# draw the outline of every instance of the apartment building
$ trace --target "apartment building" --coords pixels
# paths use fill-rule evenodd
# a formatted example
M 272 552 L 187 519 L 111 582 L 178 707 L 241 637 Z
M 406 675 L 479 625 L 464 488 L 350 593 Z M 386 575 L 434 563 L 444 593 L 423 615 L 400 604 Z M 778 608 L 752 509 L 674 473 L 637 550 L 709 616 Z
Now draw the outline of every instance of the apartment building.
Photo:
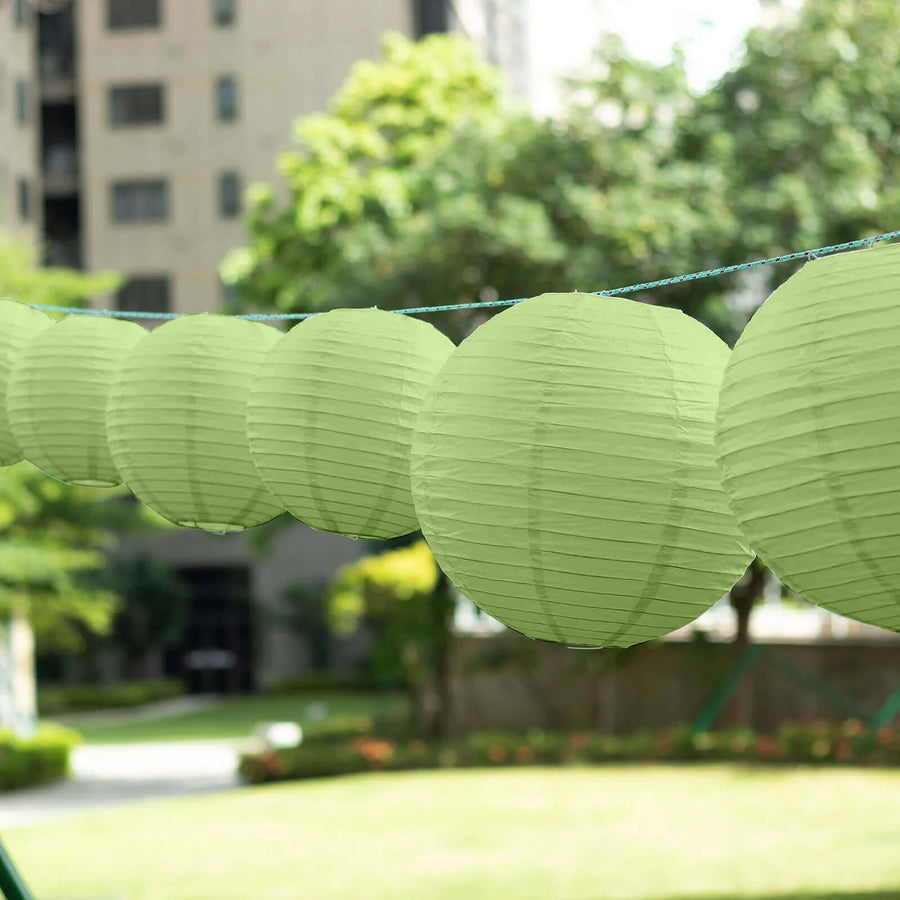
M 382 34 L 390 30 L 416 36 L 435 31 L 458 30 L 479 43 L 487 59 L 504 69 L 513 96 L 545 113 L 554 104 L 553 82 L 566 66 L 586 60 L 600 27 L 599 0 L 558 0 L 548 21 L 546 0 L 155 0 L 0 0 L 0 226 L 41 242 L 47 264 L 122 271 L 128 279 L 114 302 L 122 310 L 197 312 L 226 308 L 229 297 L 216 272 L 228 249 L 245 241 L 241 220 L 244 189 L 255 181 L 273 181 L 276 153 L 289 144 L 291 124 L 299 115 L 325 109 L 355 60 L 377 55 Z
M 37 144 L 39 107 L 35 91 L 37 65 L 32 26 L 32 11 L 26 0 L 0 0 L 0 228 L 27 241 L 35 241 L 39 237 L 42 218 Z

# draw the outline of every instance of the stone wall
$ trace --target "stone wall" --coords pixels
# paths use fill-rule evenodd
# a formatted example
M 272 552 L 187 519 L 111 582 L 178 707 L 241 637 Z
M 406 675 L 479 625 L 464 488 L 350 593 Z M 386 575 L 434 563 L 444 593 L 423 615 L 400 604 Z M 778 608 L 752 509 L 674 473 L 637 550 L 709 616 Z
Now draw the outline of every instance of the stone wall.
M 453 709 L 450 726 L 455 733 L 492 729 L 598 729 L 612 734 L 695 721 L 742 652 L 732 645 L 709 643 L 653 643 L 623 650 L 576 650 L 511 635 L 486 638 L 461 638 L 456 645 L 453 666 Z M 874 643 L 765 644 L 716 720 L 716 728 L 746 724 L 766 732 L 786 720 L 817 719 L 837 720 L 874 714 L 900 685 L 900 642 L 886 641 Z

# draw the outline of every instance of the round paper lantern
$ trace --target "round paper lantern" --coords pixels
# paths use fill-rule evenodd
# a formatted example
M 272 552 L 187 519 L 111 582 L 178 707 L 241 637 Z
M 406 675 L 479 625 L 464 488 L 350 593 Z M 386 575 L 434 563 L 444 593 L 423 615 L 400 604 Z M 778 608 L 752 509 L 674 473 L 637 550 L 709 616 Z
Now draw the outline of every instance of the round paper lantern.
M 53 324 L 53 318 L 47 313 L 21 302 L 0 297 L 0 466 L 10 466 L 22 461 L 24 456 L 10 427 L 5 400 L 9 378 L 16 366 L 18 357 L 23 347 L 42 330 Z
M 126 484 L 141 502 L 176 524 L 217 532 L 233 531 L 261 524 L 284 511 L 258 477 L 250 457 L 245 425 L 247 401 L 250 383 L 265 355 L 281 334 L 275 329 L 259 322 L 208 314 L 179 317 L 147 334 L 129 355 L 112 388 L 108 413 L 108 437 L 112 457 Z
M 713 436 L 717 391 L 730 350 L 700 323 L 676 311 L 627 300 L 576 294 L 547 294 L 521 303 L 484 324 L 457 348 L 437 377 L 418 423 L 411 456 L 413 495 L 421 527 L 439 564 L 465 595 L 504 624 L 531 637 L 580 646 L 627 646 L 661 636 L 692 621 L 731 588 L 752 559 L 723 492 L 715 462 Z
M 453 343 L 427 322 L 375 309 L 341 309 L 313 317 L 292 328 L 269 352 L 253 386 L 248 411 L 248 433 L 253 459 L 266 485 L 294 516 L 315 528 L 356 537 L 389 539 L 418 529 L 409 483 L 409 451 L 413 427 L 427 388 L 453 349 Z
M 106 427 L 106 409 L 111 385 L 117 370 L 133 347 L 147 332 L 141 325 L 115 318 L 75 314 L 65 317 L 39 332 L 22 350 L 9 380 L 7 395 L 7 412 L 13 433 L 26 459 L 44 472 L 61 481 L 91 487 L 108 488 L 120 484 L 121 480 L 108 450 Z
M 755 550 L 784 583 L 804 597 L 834 612 L 900 632 L 900 301 L 900 245 L 888 246 L 836 255 L 809 262 L 774 292 L 750 321 L 737 344 L 723 379 L 717 423 L 717 444 L 724 482 L 736 515 Z

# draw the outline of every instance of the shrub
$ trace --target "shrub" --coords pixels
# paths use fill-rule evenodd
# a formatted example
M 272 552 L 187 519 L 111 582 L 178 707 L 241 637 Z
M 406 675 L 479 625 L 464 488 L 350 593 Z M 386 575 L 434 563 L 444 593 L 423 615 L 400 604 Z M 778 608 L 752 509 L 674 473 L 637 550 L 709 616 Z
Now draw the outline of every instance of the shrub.
M 81 739 L 77 732 L 51 723 L 41 723 L 33 737 L 26 739 L 19 738 L 9 732 L 0 731 L 0 791 L 9 790 L 54 780 L 67 775 L 70 752 Z
M 241 762 L 240 774 L 248 783 L 313 777 L 379 770 L 471 766 L 490 767 L 540 764 L 595 763 L 638 761 L 737 761 L 769 763 L 900 765 L 900 727 L 883 727 L 873 732 L 855 719 L 842 723 L 785 724 L 772 735 L 762 735 L 748 729 L 696 733 L 687 725 L 623 735 L 608 735 L 591 732 L 557 733 L 536 729 L 523 734 L 507 732 L 479 732 L 455 741 L 433 742 L 394 739 L 368 734 L 318 736 L 291 750 L 244 755 Z
M 67 713 L 130 707 L 173 698 L 185 693 L 183 684 L 178 679 L 157 679 L 153 680 L 127 681 L 109 685 L 63 685 L 38 689 L 38 707 L 41 716 L 53 716 Z

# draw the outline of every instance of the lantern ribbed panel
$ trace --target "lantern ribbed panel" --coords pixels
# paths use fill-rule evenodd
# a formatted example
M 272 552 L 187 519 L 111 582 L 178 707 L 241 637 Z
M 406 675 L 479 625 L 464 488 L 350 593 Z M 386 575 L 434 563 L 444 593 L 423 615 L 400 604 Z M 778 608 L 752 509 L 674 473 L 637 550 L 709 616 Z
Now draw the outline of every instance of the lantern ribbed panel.
M 730 351 L 713 333 L 679 312 L 631 301 L 580 294 L 548 294 L 519 304 L 483 325 L 458 347 L 437 377 L 418 423 L 411 456 L 413 493 L 421 527 L 438 562 L 464 594 L 492 616 L 528 636 L 575 645 L 626 646 L 662 635 L 691 622 L 731 588 L 752 559 L 721 487 L 714 457 L 713 426 L 718 385 Z
M 16 366 L 19 355 L 25 345 L 44 329 L 53 324 L 53 318 L 47 313 L 15 300 L 0 298 L 0 401 L 0 466 L 11 466 L 24 460 L 24 455 L 12 431 L 7 413 L 6 398 L 9 379 Z
M 726 489 L 751 544 L 782 581 L 805 598 L 831 611 L 900 632 L 900 272 L 900 246 L 890 245 L 811 261 L 774 292 L 751 320 L 737 344 L 723 380 L 717 424 L 717 443 Z
M 392 538 L 418 529 L 409 485 L 409 448 L 415 419 L 432 380 L 453 349 L 453 343 L 426 322 L 394 313 L 368 309 L 343 309 L 312 317 L 285 334 L 266 357 L 252 388 L 248 414 L 248 432 L 253 459 L 265 483 L 294 516 L 314 528 L 363 538 Z
M 118 369 L 130 351 L 147 332 L 135 323 L 109 317 L 70 315 L 40 332 L 22 349 L 8 386 L 7 403 L 10 425 L 26 459 L 49 475 L 63 482 L 91 487 L 114 487 L 122 482 L 109 452 L 106 428 L 106 411 L 110 388 Z
M 125 482 L 141 502 L 176 524 L 213 531 L 234 531 L 264 523 L 281 513 L 284 508 L 270 495 L 254 469 L 247 442 L 245 421 L 249 385 L 264 357 L 281 334 L 272 327 L 248 320 L 205 314 L 184 316 L 161 326 L 143 338 L 120 369 L 110 397 L 108 432 L 111 454 Z

